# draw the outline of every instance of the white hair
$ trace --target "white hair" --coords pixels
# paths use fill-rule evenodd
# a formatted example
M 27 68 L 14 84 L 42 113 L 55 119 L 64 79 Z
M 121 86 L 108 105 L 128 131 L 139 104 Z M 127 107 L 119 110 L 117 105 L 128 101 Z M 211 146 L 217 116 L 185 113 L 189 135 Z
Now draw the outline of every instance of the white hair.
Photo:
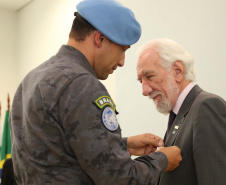
M 173 63 L 178 60 L 183 62 L 185 67 L 185 79 L 191 81 L 195 81 L 196 77 L 194 69 L 194 60 L 191 54 L 186 51 L 183 47 L 176 42 L 172 40 L 164 38 L 160 38 L 162 39 L 157 39 L 150 41 L 142 46 L 139 50 L 139 55 L 143 50 L 153 49 L 158 53 L 161 59 L 160 61 L 162 66 L 166 69 L 169 70 L 171 69 Z

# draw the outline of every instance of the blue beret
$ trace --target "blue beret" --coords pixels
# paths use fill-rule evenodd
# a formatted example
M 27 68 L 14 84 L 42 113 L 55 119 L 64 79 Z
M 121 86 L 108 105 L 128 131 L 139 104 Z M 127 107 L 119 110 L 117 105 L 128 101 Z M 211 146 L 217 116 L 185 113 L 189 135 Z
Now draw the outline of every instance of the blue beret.
M 76 7 L 79 14 L 104 35 L 110 40 L 115 43 L 121 45 L 131 45 L 137 42 L 141 35 L 141 27 L 137 20 L 136 20 L 132 11 L 115 0 L 82 0 Z

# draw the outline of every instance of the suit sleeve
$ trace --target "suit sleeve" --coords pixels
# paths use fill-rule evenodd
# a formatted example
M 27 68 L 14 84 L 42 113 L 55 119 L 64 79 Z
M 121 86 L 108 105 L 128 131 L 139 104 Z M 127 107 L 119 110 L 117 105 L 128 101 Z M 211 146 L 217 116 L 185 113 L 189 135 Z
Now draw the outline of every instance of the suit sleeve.
M 62 112 L 61 115 L 63 126 L 67 134 L 68 141 L 83 171 L 85 171 L 95 184 L 101 185 L 112 184 L 123 185 L 132 184 L 136 185 L 140 184 L 145 185 L 150 185 L 155 184 L 160 174 L 166 167 L 168 162 L 164 153 L 156 152 L 148 156 L 141 157 L 136 160 L 132 160 L 125 144 L 125 140 L 121 138 L 121 129 L 119 128 L 115 131 L 109 131 L 104 125 L 102 121 L 102 110 L 93 103 L 99 96 L 109 96 L 106 90 L 96 90 L 94 89 L 88 93 L 82 89 L 79 91 L 84 91 L 81 96 L 74 96 L 75 89 L 72 89 L 77 85 L 72 83 L 69 88 L 67 88 L 61 97 L 60 103 Z M 90 84 L 86 83 L 87 87 L 95 86 L 94 81 Z
M 224 100 L 218 97 L 214 97 L 208 98 L 201 102 L 195 117 L 193 127 L 193 150 L 197 176 L 199 185 L 211 185 L 215 184 L 220 185 L 226 185 L 226 177 L 225 173 L 226 165 L 226 157 L 225 159 L 226 153 L 226 104 Z

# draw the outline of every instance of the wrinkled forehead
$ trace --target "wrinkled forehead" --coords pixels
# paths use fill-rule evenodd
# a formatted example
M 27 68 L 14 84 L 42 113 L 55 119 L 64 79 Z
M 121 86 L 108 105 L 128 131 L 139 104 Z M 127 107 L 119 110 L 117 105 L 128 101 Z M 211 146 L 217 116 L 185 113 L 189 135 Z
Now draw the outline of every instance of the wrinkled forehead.
M 147 51 L 143 51 L 139 54 L 137 63 L 136 67 L 137 71 L 143 66 L 143 62 L 144 64 L 147 59 L 148 61 L 149 55 L 148 57 L 148 52 Z
M 136 70 L 137 68 L 137 73 L 142 73 L 140 74 L 147 72 L 145 71 L 150 71 L 155 67 L 153 66 L 159 65 L 160 58 L 156 51 L 148 49 L 147 49 L 143 51 L 142 51 L 139 56 L 137 63 Z

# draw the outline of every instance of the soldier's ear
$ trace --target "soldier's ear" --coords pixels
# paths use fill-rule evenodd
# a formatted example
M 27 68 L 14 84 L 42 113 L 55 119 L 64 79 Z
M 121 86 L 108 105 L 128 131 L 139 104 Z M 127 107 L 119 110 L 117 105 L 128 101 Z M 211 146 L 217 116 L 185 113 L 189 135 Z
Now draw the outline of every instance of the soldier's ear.
M 97 30 L 94 36 L 94 41 L 96 46 L 99 48 L 102 46 L 104 39 L 106 39 L 104 35 Z

